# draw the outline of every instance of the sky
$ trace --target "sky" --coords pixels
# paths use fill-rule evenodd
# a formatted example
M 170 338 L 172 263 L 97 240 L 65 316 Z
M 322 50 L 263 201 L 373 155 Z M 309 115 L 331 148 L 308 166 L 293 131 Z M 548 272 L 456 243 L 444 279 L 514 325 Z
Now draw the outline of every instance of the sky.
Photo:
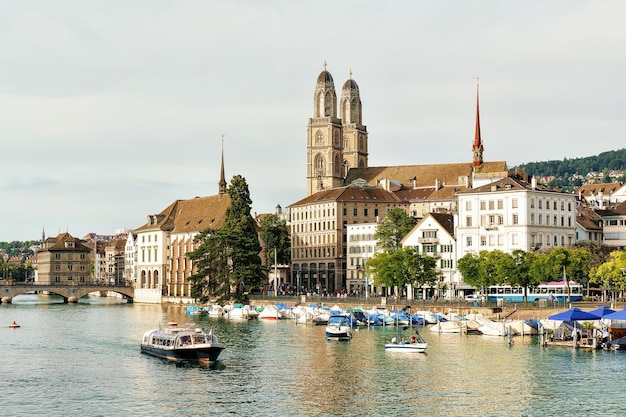
M 147 215 L 158 213 L 175 200 L 217 194 L 223 134 L 226 180 L 241 174 L 249 185 L 253 213 L 273 213 L 278 203 L 284 208 L 306 196 L 306 126 L 313 113 L 314 84 L 325 63 L 333 77 L 338 97 L 350 73 L 359 86 L 365 124 L 369 133 L 369 166 L 470 162 L 474 131 L 477 82 L 479 78 L 481 128 L 485 161 L 506 161 L 510 167 L 523 163 L 589 156 L 624 148 L 626 128 L 626 1 L 415 1 L 327 0 L 153 1 L 0 1 L 0 241 L 33 240 L 66 232 L 80 238 L 91 232 L 104 235 L 145 224 Z

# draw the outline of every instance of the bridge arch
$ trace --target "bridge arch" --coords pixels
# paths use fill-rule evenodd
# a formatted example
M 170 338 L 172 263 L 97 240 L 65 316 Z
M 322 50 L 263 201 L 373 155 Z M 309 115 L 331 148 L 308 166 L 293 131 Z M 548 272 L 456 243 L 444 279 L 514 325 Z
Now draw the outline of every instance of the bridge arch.
M 132 304 L 134 297 L 134 288 L 130 286 L 108 286 L 86 285 L 47 285 L 15 284 L 10 286 L 4 286 L 0 287 L 0 301 L 3 303 L 10 303 L 14 297 L 31 292 L 47 292 L 51 294 L 57 295 L 63 298 L 64 303 L 75 303 L 81 298 L 92 292 L 102 291 L 113 292 L 120 294 Z

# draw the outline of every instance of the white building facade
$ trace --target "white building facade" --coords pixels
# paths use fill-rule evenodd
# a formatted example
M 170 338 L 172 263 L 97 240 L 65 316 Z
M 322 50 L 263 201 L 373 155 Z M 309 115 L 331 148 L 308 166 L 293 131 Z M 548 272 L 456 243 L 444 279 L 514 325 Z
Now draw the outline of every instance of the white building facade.
M 537 185 L 534 178 L 530 184 L 518 178 L 508 177 L 480 187 L 459 193 L 457 236 L 457 258 L 469 253 L 498 250 L 509 253 L 517 249 L 529 251 L 560 246 L 570 246 L 575 243 L 576 213 L 575 195 L 552 190 L 546 187 Z
M 462 284 L 461 277 L 456 268 L 456 240 L 454 235 L 455 225 L 455 216 L 448 213 L 429 213 L 422 219 L 415 226 L 402 240 L 402 246 L 414 248 L 423 256 L 428 256 L 434 258 L 436 262 L 436 272 L 438 276 L 438 280 L 433 287 L 425 287 L 414 290 L 409 288 L 406 296 L 426 299 L 436 296 L 451 300 L 463 296 L 465 289 L 472 293 L 473 287 L 466 287 Z
M 365 265 L 369 259 L 371 259 L 376 252 L 377 246 L 377 241 L 374 237 L 377 229 L 378 223 L 348 224 L 346 229 L 347 237 L 347 250 L 346 283 L 348 291 L 353 294 L 368 296 L 372 295 L 372 283 L 365 271 Z

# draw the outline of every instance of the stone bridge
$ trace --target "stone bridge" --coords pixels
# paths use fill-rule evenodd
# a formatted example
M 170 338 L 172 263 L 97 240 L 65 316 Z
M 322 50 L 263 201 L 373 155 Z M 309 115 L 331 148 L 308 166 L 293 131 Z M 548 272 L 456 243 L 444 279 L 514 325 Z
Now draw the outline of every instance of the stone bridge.
M 133 302 L 134 294 L 134 287 L 130 286 L 116 285 L 106 285 L 108 286 L 90 284 L 80 285 L 45 285 L 31 284 L 15 283 L 12 285 L 0 285 L 0 301 L 3 303 L 11 303 L 13 298 L 21 294 L 46 292 L 50 294 L 54 294 L 62 297 L 65 303 L 77 303 L 79 299 L 92 292 L 102 291 L 119 293 L 131 303 Z

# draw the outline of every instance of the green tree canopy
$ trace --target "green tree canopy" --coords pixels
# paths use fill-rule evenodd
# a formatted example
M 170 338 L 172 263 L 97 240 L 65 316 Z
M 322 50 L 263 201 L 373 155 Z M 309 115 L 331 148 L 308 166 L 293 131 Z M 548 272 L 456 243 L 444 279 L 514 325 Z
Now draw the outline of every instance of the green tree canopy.
M 415 287 L 425 284 L 432 284 L 438 279 L 435 271 L 436 261 L 431 257 L 421 255 L 413 248 L 401 248 L 394 252 L 380 252 L 374 255 L 366 264 L 366 269 L 369 276 L 373 277 L 373 281 L 374 285 L 384 285 L 387 287 L 403 287 L 409 283 Z
M 482 251 L 477 255 L 473 253 L 467 254 L 459 259 L 457 266 L 463 276 L 464 282 L 477 288 L 484 290 L 490 286 L 504 283 L 509 273 L 514 267 L 514 262 L 511 256 L 498 250 L 492 251 Z
M 395 208 L 387 212 L 386 216 L 378 224 L 375 236 L 378 246 L 382 251 L 393 252 L 400 248 L 400 241 L 406 234 L 412 230 L 416 223 L 415 219 L 407 214 L 402 208 Z
M 612 252 L 608 261 L 592 269 L 589 274 L 591 282 L 599 284 L 606 289 L 614 287 L 620 290 L 626 290 L 626 251 L 616 251 Z
M 262 219 L 260 226 L 261 230 L 261 238 L 265 244 L 266 250 L 266 265 L 272 265 L 276 259 L 279 264 L 289 264 L 291 260 L 291 252 L 289 232 L 285 221 L 275 214 L 271 214 Z

